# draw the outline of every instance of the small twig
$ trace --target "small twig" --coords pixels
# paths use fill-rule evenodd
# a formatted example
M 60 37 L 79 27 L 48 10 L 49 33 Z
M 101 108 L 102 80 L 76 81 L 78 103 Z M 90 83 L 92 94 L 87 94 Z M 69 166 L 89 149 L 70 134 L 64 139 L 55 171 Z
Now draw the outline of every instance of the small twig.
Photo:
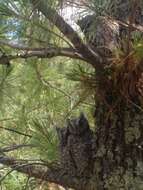
M 58 91 L 67 97 L 71 100 L 71 96 L 67 93 L 64 91 L 60 89 L 55 86 L 54 86 L 42 77 L 42 76 L 39 70 L 38 69 L 37 67 L 36 70 L 36 71 L 38 79 L 42 82 L 42 84 L 46 86 L 54 89 Z
M 27 190 L 29 182 L 30 177 L 28 175 L 26 182 L 25 186 L 24 186 L 23 190 Z
M 22 148 L 27 147 L 31 147 L 29 148 L 34 147 L 35 147 L 35 145 L 29 144 L 21 144 L 19 145 L 13 145 L 8 147 L 0 148 L 0 152 L 8 152 L 16 150 Z
M 0 122 L 2 122 L 10 120 L 14 120 L 14 118 L 2 118 L 4 119 L 0 119 Z
M 15 170 L 13 169 L 12 169 L 4 175 L 0 180 L 0 186 L 3 180 L 4 181 L 5 178 Z
M 32 135 L 26 134 L 11 128 L 4 127 L 0 126 L 0 128 L 11 132 L 16 133 L 21 135 L 26 136 L 30 138 L 32 137 Z

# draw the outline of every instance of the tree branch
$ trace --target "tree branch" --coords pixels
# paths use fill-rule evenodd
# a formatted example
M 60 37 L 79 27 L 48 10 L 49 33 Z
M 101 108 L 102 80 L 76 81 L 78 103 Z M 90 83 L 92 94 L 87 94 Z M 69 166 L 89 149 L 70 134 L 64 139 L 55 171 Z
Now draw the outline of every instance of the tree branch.
M 0 152 L 5 153 L 3 152 L 8 152 L 16 150 L 21 148 L 30 147 L 28 148 L 36 147 L 34 145 L 30 144 L 20 144 L 18 145 L 14 145 L 2 148 L 0 148 Z
M 64 48 L 60 49 L 62 48 L 46 48 L 48 49 L 38 50 L 33 50 L 25 51 L 21 53 L 19 53 L 16 55 L 11 55 L 7 57 L 9 57 L 9 61 L 10 60 L 18 58 L 25 58 L 23 59 L 32 57 L 43 58 L 51 58 L 59 56 L 63 56 L 71 58 L 76 59 L 84 60 L 84 58 L 75 52 L 70 50 L 71 49 Z
M 84 44 L 82 40 L 69 24 L 65 22 L 65 21 L 55 10 L 50 7 L 47 6 L 42 0 L 40 1 L 35 0 L 31 0 L 31 2 L 34 6 L 36 10 L 37 9 L 52 23 L 67 37 L 74 46 L 75 48 L 78 52 L 80 54 L 85 58 L 87 62 L 91 64 L 93 66 L 100 69 L 104 60 L 100 57 L 97 53 L 90 49 L 89 48 L 86 44 Z
M 11 132 L 16 133 L 20 135 L 21 135 L 31 138 L 32 136 L 33 135 L 26 134 L 21 132 L 14 129 L 1 126 L 0 125 L 0 129 L 6 130 Z
M 27 58 L 37 56 L 35 57 L 42 58 L 50 58 L 58 56 L 63 56 L 75 59 L 79 59 L 85 61 L 86 61 L 82 55 L 81 55 L 73 49 L 72 48 L 56 47 L 50 46 L 52 47 L 42 48 L 32 48 L 25 46 L 17 44 L 16 44 L 2 40 L 0 40 L 0 45 L 4 45 L 12 48 L 15 49 L 24 51 L 15 55 L 11 55 L 3 57 L 0 57 L 0 64 L 4 64 L 5 62 L 4 58 L 10 60 L 18 58 Z
M 62 186 L 67 187 L 73 188 L 79 190 L 81 190 L 82 189 L 80 184 L 82 184 L 82 179 L 77 179 L 76 177 L 72 176 L 70 176 L 64 172 L 63 168 L 57 167 L 44 166 L 44 164 L 36 163 L 31 164 L 31 163 L 28 164 L 27 162 L 25 165 L 25 162 L 19 161 L 13 158 L 5 156 L 0 156 L 0 163 L 8 166 L 12 168 L 12 169 L 25 174 L 29 176 L 29 177 L 33 177 L 44 180 L 49 182 L 58 184 Z

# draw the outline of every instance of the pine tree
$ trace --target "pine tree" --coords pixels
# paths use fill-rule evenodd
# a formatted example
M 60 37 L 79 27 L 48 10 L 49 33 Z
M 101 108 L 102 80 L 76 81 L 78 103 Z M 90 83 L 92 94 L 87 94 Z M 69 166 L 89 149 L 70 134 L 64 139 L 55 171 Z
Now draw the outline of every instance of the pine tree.
M 143 122 L 143 110 L 142 106 L 143 88 L 142 54 L 143 50 L 142 38 L 143 28 L 142 1 L 103 1 L 79 1 L 78 3 L 74 1 L 53 1 L 35 0 L 25 1 L 23 0 L 15 1 L 8 0 L 4 2 L 0 1 L 0 15 L 1 19 L 0 36 L 0 46 L 3 52 L 0 56 L 1 72 L 0 84 L 1 112 L 1 120 L 2 124 L 1 129 L 6 130 L 2 135 L 2 142 L 13 142 L 13 146 L 3 147 L 2 145 L 1 152 L 0 163 L 10 167 L 15 170 L 40 180 L 61 185 L 66 188 L 71 188 L 79 190 L 94 190 L 99 189 L 103 190 L 122 189 L 143 189 L 142 174 L 143 150 L 142 151 L 143 132 L 142 128 Z M 71 6 L 83 7 L 87 15 L 82 17 L 82 12 L 77 23 L 81 29 L 79 33 L 73 28 L 72 24 L 68 24 L 64 19 L 61 12 L 67 6 L 66 3 Z M 35 154 L 31 151 L 31 158 L 27 153 L 26 149 L 14 155 L 13 150 L 22 149 L 28 147 L 36 149 Z M 82 112 L 79 117 L 67 119 L 71 114 L 77 115 L 81 110 L 88 113 L 88 118 Z M 92 104 L 93 115 L 89 114 L 89 109 L 84 106 Z M 34 161 L 29 160 L 36 155 L 37 159 Z M 66 118 L 67 120 L 65 127 L 61 127 L 65 121 Z M 78 89 L 73 85 L 78 83 Z M 8 135 L 12 131 L 15 135 Z M 22 157 L 21 161 L 15 157 Z M 61 64 L 66 60 L 66 65 Z M 63 79 L 66 72 L 67 78 Z M 9 154 L 5 153 L 13 151 Z

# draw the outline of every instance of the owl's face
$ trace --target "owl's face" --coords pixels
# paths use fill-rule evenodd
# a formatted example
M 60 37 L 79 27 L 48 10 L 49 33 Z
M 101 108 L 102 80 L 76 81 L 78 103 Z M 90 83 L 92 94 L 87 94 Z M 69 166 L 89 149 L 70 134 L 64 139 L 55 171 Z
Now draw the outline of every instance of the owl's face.
M 81 29 L 81 30 L 83 33 L 87 33 L 89 28 L 90 28 L 91 25 L 94 21 L 94 15 L 88 15 L 86 16 L 80 20 L 78 20 L 77 24 L 78 24 Z
M 89 125 L 87 120 L 83 113 L 81 113 L 80 117 L 75 119 L 69 120 L 68 125 L 69 131 L 71 134 L 80 135 L 81 135 L 89 129 Z

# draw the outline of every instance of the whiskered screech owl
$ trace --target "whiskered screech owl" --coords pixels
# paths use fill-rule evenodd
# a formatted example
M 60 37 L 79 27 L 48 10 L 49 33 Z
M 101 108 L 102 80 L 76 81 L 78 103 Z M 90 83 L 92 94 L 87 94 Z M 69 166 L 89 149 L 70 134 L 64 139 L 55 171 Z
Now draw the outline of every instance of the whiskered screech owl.
M 71 175 L 82 176 L 88 176 L 88 172 L 89 172 L 91 168 L 92 158 L 91 152 L 92 146 L 92 139 L 93 135 L 91 129 L 90 131 L 89 125 L 87 120 L 83 114 L 81 114 L 80 117 L 74 119 L 68 120 L 67 125 L 66 127 L 62 128 L 57 128 L 57 131 L 60 143 L 61 164 L 66 172 L 67 172 Z

